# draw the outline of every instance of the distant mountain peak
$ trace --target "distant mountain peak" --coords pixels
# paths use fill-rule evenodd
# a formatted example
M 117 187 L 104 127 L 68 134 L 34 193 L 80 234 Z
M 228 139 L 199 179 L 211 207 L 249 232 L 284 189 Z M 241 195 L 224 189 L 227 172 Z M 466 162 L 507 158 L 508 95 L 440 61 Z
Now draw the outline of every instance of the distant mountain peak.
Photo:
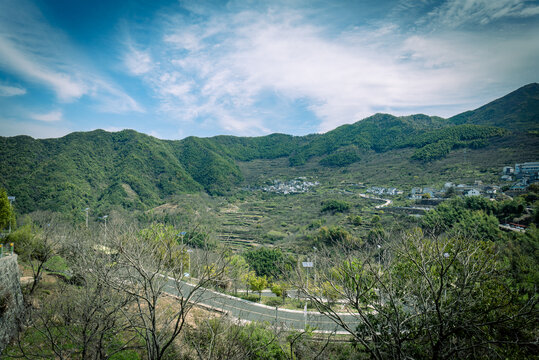
M 477 109 L 459 114 L 448 119 L 455 124 L 469 124 L 486 125 L 502 127 L 514 131 L 526 132 L 533 130 L 539 130 L 539 83 L 530 83 L 520 88 Z

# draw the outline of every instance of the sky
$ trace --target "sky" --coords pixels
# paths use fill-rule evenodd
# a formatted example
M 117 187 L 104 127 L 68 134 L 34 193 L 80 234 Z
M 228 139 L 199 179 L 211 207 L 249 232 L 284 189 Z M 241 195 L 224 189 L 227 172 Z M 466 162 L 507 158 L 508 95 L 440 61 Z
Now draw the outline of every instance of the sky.
M 221 135 L 259 136 L 277 132 L 295 135 L 326 132 L 342 124 L 353 123 L 379 112 L 403 115 L 419 113 L 447 117 L 476 108 L 527 84 L 539 81 L 539 0 L 357 0 L 353 1 L 325 0 L 138 1 L 134 0 L 1 0 L 0 5 L 0 136 L 29 135 L 36 138 L 60 137 L 75 131 L 132 129 L 163 139 Z

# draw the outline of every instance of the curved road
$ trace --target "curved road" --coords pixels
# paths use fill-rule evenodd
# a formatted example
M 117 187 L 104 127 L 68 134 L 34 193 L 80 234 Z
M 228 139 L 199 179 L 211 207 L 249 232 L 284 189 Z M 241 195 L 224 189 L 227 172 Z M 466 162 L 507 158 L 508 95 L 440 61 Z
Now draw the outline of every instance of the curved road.
M 360 193 L 359 196 L 368 199 L 384 201 L 386 203 L 379 205 L 375 206 L 376 209 L 379 209 L 387 206 L 391 204 L 392 202 L 392 200 L 388 199 L 379 198 L 372 196 Z
M 239 320 L 253 321 L 258 322 L 267 322 L 286 329 L 303 330 L 307 324 L 319 331 L 330 332 L 341 332 L 346 331 L 326 316 L 320 313 L 310 311 L 306 312 L 275 308 L 255 303 L 203 288 L 199 288 L 192 296 L 192 301 L 200 305 L 206 306 L 223 312 Z M 189 295 L 193 290 L 194 286 L 185 282 L 180 282 L 180 291 L 179 293 L 174 279 L 168 278 L 168 282 L 166 286 L 167 293 L 176 296 L 180 296 L 180 292 L 185 297 Z M 342 313 L 341 317 L 354 328 L 359 321 L 356 317 L 348 313 Z

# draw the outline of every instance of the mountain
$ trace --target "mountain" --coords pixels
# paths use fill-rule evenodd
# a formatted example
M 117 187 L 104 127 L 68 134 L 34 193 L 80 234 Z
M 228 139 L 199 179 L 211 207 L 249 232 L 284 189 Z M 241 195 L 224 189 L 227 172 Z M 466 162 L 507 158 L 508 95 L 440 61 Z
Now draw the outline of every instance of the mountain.
M 376 114 L 368 118 L 350 125 L 343 125 L 309 142 L 292 153 L 291 160 L 291 165 L 300 165 L 312 157 L 328 155 L 341 159 L 340 154 L 359 154 L 363 152 L 373 151 L 379 153 L 406 147 L 415 147 L 419 148 L 415 156 L 420 160 L 431 160 L 444 155 L 455 146 L 466 147 L 471 147 L 473 141 L 486 139 L 494 136 L 503 135 L 504 131 L 498 128 L 476 125 L 455 125 L 439 117 L 430 117 L 422 114 L 400 117 L 387 114 Z M 438 151 L 435 156 L 429 153 L 443 145 L 450 148 L 445 153 Z M 334 163 L 331 161 L 321 161 L 329 165 Z M 353 157 L 359 161 L 360 155 Z
M 86 133 L 77 132 L 58 139 L 35 140 L 27 136 L 6 137 L 0 138 L 0 184 L 16 196 L 17 208 L 24 212 L 40 209 L 68 211 L 102 203 L 116 204 L 126 208 L 140 208 L 160 202 L 166 196 L 179 191 L 200 191 L 204 188 L 192 178 L 169 146 L 164 142 L 155 138 L 129 130 L 113 133 L 98 130 Z
M 487 125 L 501 127 L 513 131 L 525 132 L 539 130 L 539 83 L 532 83 L 518 89 L 503 97 L 493 101 L 475 110 L 462 113 L 450 118 L 449 121 L 455 124 L 465 124 Z
M 179 141 L 162 140 L 130 130 L 111 133 L 100 130 L 73 133 L 58 139 L 34 139 L 28 136 L 0 137 L 0 186 L 16 197 L 17 211 L 24 213 L 39 209 L 76 212 L 85 207 L 104 210 L 116 206 L 127 209 L 146 209 L 162 203 L 169 197 L 179 193 L 204 191 L 213 195 L 226 194 L 235 190 L 244 177 L 237 164 L 254 160 L 286 158 L 291 166 L 299 166 L 308 163 L 314 166 L 334 167 L 361 166 L 363 157 L 372 158 L 385 153 L 401 151 L 411 161 L 422 163 L 435 161 L 460 148 L 479 149 L 489 146 L 485 156 L 495 159 L 497 148 L 516 148 L 525 142 L 530 153 L 538 153 L 537 131 L 539 116 L 539 84 L 530 84 L 484 106 L 446 119 L 419 114 L 400 117 L 387 114 L 377 114 L 356 123 L 341 126 L 324 134 L 297 136 L 279 134 L 257 137 L 218 136 L 210 138 L 189 137 Z

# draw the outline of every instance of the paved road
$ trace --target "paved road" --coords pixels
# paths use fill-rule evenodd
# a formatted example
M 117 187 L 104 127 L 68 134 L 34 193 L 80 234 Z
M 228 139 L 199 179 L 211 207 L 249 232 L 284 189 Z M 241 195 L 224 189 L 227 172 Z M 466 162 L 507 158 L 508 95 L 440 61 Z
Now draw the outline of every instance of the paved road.
M 517 227 L 513 225 L 507 224 L 499 224 L 499 228 L 500 228 L 504 230 L 512 231 L 517 232 L 526 232 L 526 230 L 525 228 Z
M 391 203 L 392 205 L 392 200 L 375 197 L 373 196 L 360 193 L 359 196 L 368 199 L 384 201 L 384 204 L 378 205 L 374 207 L 377 209 L 378 209 L 389 206 Z
M 243 320 L 261 322 L 265 322 L 289 329 L 301 330 L 305 328 L 306 323 L 310 326 L 322 331 L 344 331 L 344 329 L 337 325 L 331 320 L 325 316 L 317 312 L 308 311 L 305 316 L 305 312 L 283 309 L 278 309 L 223 294 L 206 289 L 200 288 L 193 295 L 193 301 L 199 304 L 220 310 L 239 320 Z M 173 279 L 169 278 L 166 289 L 167 292 L 173 295 L 179 295 L 178 291 Z M 181 282 L 180 292 L 185 296 L 191 293 L 194 286 L 185 282 Z M 358 319 L 348 313 L 341 316 L 349 323 L 353 325 L 358 323 Z

